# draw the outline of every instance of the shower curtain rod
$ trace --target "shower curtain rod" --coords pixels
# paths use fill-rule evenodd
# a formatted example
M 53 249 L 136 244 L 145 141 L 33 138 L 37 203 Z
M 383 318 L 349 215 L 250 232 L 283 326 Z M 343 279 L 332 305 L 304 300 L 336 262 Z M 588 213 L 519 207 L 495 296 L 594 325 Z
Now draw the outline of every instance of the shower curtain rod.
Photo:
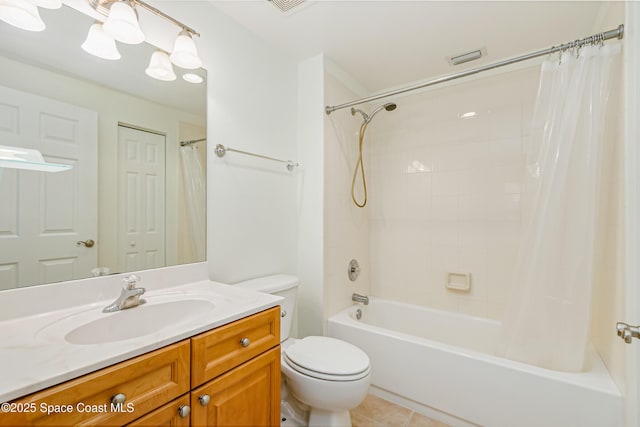
M 354 101 L 333 106 L 325 106 L 325 112 L 328 115 L 337 110 L 350 107 L 369 102 L 419 89 L 454 80 L 483 72 L 519 62 L 538 57 L 548 55 L 561 51 L 577 47 L 581 47 L 587 44 L 596 43 L 615 38 L 622 39 L 624 31 L 624 25 L 620 25 L 615 29 L 595 34 L 591 36 L 571 42 L 501 61 L 476 68 L 445 76 L 410 86 L 359 99 Z
M 205 138 L 201 138 L 199 139 L 183 141 L 180 141 L 180 146 L 186 146 L 199 142 L 204 141 L 207 139 Z

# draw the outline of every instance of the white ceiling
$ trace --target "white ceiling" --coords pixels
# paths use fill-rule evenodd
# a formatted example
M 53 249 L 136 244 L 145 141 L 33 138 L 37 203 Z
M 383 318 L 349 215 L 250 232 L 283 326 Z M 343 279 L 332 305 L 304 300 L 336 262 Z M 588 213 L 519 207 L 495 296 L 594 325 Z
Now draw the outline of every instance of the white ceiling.
M 284 14 L 266 0 L 248 0 L 220 1 L 212 0 L 215 6 L 261 38 L 299 60 L 324 53 L 352 76 L 371 93 L 493 62 L 591 35 L 595 29 L 602 31 L 611 29 L 598 27 L 611 2 L 550 1 L 546 2 L 500 1 L 404 1 L 394 0 L 380 1 L 310 0 L 296 12 Z M 477 49 L 485 46 L 488 55 L 480 60 L 454 67 L 447 64 L 446 57 Z
M 550 1 L 546 2 L 498 1 L 427 1 L 307 0 L 304 5 L 287 14 L 281 12 L 266 0 L 210 0 L 213 5 L 253 33 L 299 61 L 324 52 L 371 93 L 462 70 L 540 49 L 609 29 L 601 27 L 600 23 L 612 2 Z M 143 74 L 153 47 L 146 45 L 131 46 L 118 44 L 124 59 L 111 62 L 87 55 L 79 48 L 93 19 L 65 6 L 62 10 L 40 10 L 48 29 L 41 33 L 24 32 L 7 25 L 0 25 L 0 54 L 59 70 L 85 79 L 92 78 L 104 85 L 184 110 L 203 114 L 206 90 L 179 80 L 170 83 L 156 81 Z M 484 46 L 488 54 L 485 58 L 456 67 L 449 66 L 445 57 L 470 51 Z

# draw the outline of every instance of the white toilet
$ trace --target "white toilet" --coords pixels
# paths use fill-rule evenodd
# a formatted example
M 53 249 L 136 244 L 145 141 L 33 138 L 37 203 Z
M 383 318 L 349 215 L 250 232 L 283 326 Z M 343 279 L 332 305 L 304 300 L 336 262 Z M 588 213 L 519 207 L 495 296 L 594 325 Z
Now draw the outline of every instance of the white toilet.
M 281 325 L 281 368 L 286 389 L 283 393 L 283 406 L 308 409 L 308 426 L 351 426 L 349 411 L 359 405 L 365 399 L 370 381 L 370 366 L 368 356 L 356 346 L 334 338 L 319 336 L 309 336 L 302 339 L 289 338 L 298 283 L 298 278 L 290 275 L 275 275 L 237 283 L 237 286 L 284 297 L 281 303 L 282 312 Z M 295 399 L 292 405 L 284 400 L 287 396 L 287 392 Z

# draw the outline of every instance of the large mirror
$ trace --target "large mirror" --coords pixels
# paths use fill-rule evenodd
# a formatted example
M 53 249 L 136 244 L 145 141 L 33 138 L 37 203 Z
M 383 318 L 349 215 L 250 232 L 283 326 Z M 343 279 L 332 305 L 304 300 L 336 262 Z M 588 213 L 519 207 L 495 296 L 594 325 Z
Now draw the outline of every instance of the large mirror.
M 122 58 L 116 61 L 103 60 L 85 52 L 80 48 L 94 19 L 66 6 L 56 10 L 39 9 L 47 28 L 41 32 L 23 31 L 0 21 L 0 145 L 40 149 L 47 162 L 73 165 L 72 169 L 56 173 L 0 168 L 0 290 L 200 261 L 205 259 L 206 74 L 203 69 L 194 71 L 205 79 L 201 84 L 190 83 L 181 78 L 185 70 L 174 67 L 177 79 L 170 82 L 155 80 L 144 73 L 156 48 L 148 44 L 133 45 L 117 44 Z

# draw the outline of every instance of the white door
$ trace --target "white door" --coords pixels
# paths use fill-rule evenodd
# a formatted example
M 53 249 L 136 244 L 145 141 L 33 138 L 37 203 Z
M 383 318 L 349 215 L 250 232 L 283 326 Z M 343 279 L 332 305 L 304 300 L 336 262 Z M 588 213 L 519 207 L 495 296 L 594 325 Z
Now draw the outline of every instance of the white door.
M 97 244 L 90 248 L 77 244 L 78 241 L 96 240 L 97 234 L 97 112 L 28 93 L 0 86 L 0 140 L 2 145 L 39 149 L 48 162 L 74 165 L 71 170 L 55 173 L 10 169 L 4 169 L 0 178 L 0 289 L 90 277 L 92 268 L 97 266 Z
M 165 263 L 165 139 L 163 135 L 123 126 L 118 127 L 118 155 L 119 159 L 118 174 L 118 204 L 118 265 L 119 271 L 130 271 L 162 267 Z

